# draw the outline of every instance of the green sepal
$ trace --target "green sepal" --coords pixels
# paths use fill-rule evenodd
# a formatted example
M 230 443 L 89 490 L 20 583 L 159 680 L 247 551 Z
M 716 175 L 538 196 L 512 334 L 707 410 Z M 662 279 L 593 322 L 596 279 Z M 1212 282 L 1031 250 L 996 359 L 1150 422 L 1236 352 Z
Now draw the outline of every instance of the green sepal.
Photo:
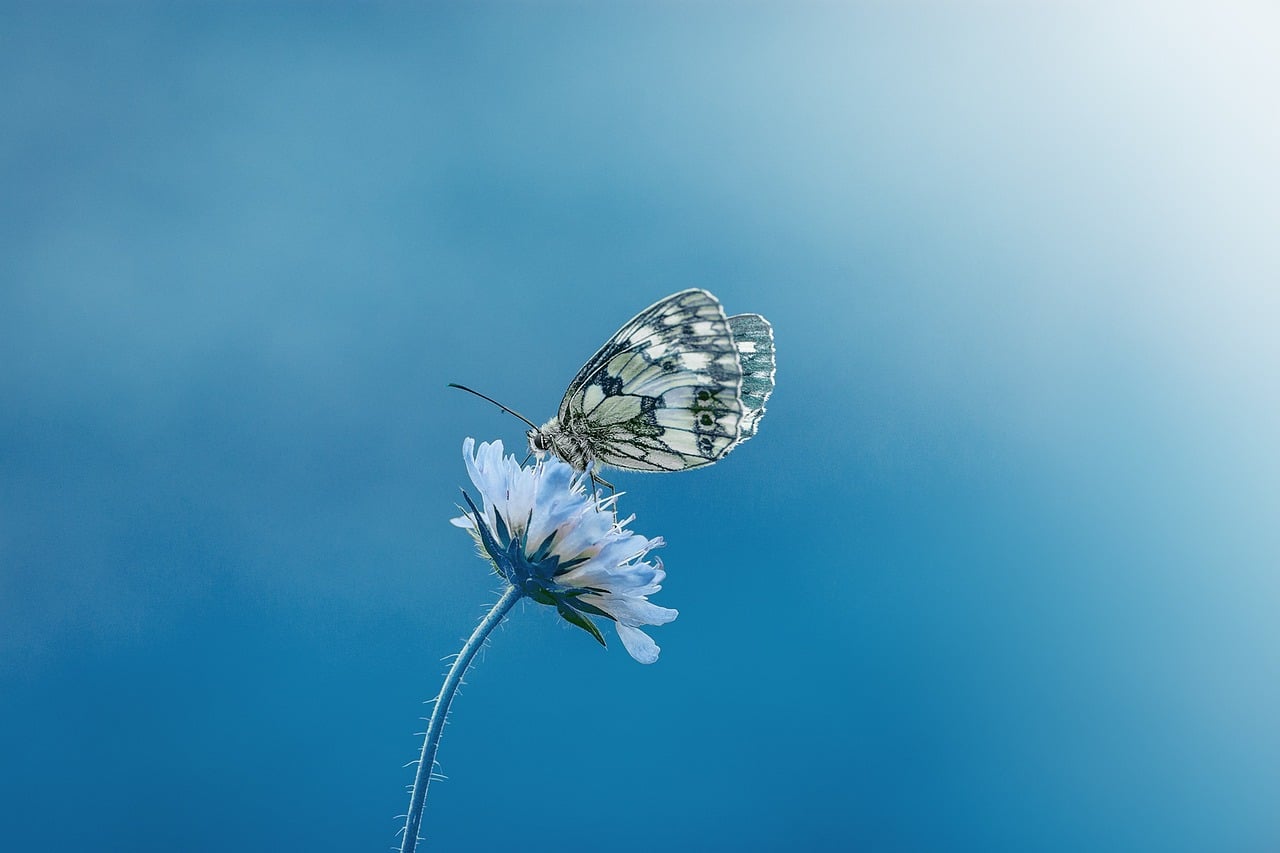
M 481 547 L 498 573 L 510 582 L 514 583 L 517 579 L 515 571 L 515 566 L 508 555 L 498 545 L 483 516 L 464 488 L 462 492 L 465 501 L 470 509 L 473 521 L 480 537 Z M 500 514 L 497 521 L 501 524 Z
M 579 596 L 590 590 L 574 590 L 566 595 L 565 599 L 566 603 L 576 610 L 582 612 L 616 621 L 612 615 L 596 606 L 581 600 Z
M 554 544 L 556 536 L 558 531 L 553 530 L 533 551 L 529 559 L 531 563 L 540 563 L 547 559 Z
M 560 606 L 558 599 L 542 587 L 529 583 L 527 595 L 539 604 Z
M 553 576 L 558 576 L 566 573 L 573 568 L 586 562 L 593 558 L 584 556 L 575 558 L 562 562 L 557 561 Z
M 561 616 L 571 624 L 581 628 L 591 634 L 602 646 L 607 648 L 607 644 L 598 628 L 593 622 L 562 602 L 556 600 L 556 607 Z

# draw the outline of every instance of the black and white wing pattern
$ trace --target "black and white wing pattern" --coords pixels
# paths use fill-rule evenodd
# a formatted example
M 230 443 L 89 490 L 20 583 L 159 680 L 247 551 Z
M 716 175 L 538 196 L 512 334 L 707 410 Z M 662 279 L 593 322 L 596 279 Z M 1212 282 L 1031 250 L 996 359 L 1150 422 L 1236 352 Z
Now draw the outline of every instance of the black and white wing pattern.
M 530 447 L 536 451 L 550 450 L 581 471 L 592 461 L 620 468 L 641 471 L 677 471 L 713 463 L 755 433 L 773 385 L 774 367 L 773 337 L 769 324 L 757 314 L 727 318 L 718 300 L 704 289 L 689 289 L 660 300 L 629 321 L 584 365 L 567 389 L 556 417 L 530 435 Z

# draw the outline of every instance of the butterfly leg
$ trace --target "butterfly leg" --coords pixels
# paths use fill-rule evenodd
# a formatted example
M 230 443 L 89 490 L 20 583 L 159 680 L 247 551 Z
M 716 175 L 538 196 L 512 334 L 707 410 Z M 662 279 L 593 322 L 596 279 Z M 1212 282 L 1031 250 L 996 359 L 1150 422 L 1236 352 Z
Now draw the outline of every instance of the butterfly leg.
M 592 482 L 593 491 L 597 491 L 600 486 L 608 487 L 611 497 L 616 491 L 616 487 L 593 472 L 589 475 Z
M 616 492 L 616 487 L 611 483 L 592 472 L 590 476 L 592 483 L 593 494 L 596 494 L 598 499 L 598 491 L 600 485 L 608 488 L 610 493 L 609 497 L 613 497 Z M 612 508 L 615 523 L 617 520 L 616 503 Z

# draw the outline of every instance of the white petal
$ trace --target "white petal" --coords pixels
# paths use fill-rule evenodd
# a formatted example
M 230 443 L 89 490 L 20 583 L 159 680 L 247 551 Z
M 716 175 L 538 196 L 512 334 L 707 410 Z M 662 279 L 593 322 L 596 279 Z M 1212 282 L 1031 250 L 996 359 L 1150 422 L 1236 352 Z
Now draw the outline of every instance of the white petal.
M 669 623 L 677 618 L 678 610 L 659 606 L 643 598 L 623 595 L 610 595 L 606 596 L 591 594 L 581 596 L 583 600 L 609 613 L 620 624 L 635 627 L 642 625 L 660 625 Z
M 473 452 L 475 445 L 473 438 L 467 437 L 463 444 L 463 456 L 470 478 L 481 494 L 483 502 L 482 506 L 488 521 L 493 522 L 493 510 L 498 507 L 505 508 L 506 498 L 506 479 L 503 475 L 502 441 L 483 443 Z
M 626 626 L 619 623 L 616 627 L 618 635 L 629 654 L 637 661 L 642 664 L 650 664 L 657 661 L 660 649 L 648 635 L 638 629 Z
M 571 467 L 557 460 L 549 460 L 534 467 L 538 472 L 536 483 L 536 494 L 533 500 L 531 518 L 528 530 L 529 548 L 538 548 L 548 536 L 571 524 L 582 512 L 585 502 L 581 495 L 573 493 L 572 486 L 574 473 Z M 558 532 L 553 553 L 558 553 L 563 546 L 563 537 Z
M 643 596 L 658 592 L 665 575 L 660 562 L 655 565 L 647 562 L 619 563 L 611 559 L 607 549 L 566 573 L 560 580 L 567 585 L 589 587 L 603 589 L 615 594 L 624 594 Z

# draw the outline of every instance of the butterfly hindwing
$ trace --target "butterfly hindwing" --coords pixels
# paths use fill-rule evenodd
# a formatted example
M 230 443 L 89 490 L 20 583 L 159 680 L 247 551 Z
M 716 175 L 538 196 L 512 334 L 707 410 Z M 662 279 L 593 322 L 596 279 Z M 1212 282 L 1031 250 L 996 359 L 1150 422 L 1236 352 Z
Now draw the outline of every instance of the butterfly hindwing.
M 754 436 L 765 411 L 765 404 L 773 391 L 776 368 L 772 326 L 759 314 L 742 314 L 729 317 L 728 322 L 739 357 L 742 373 L 741 391 L 740 396 L 744 410 L 740 425 L 739 443 Z
M 559 429 L 590 447 L 591 455 L 602 463 L 631 470 L 675 471 L 715 462 L 737 443 L 745 409 L 740 395 L 744 372 L 735 336 L 719 302 L 708 292 L 693 288 L 665 298 L 631 319 L 589 360 L 570 385 L 558 412 Z M 772 383 L 772 370 L 768 371 L 769 388 L 755 398 L 760 404 L 753 410 L 752 435 Z M 759 326 L 752 326 L 753 341 L 759 337 Z M 771 333 L 768 362 L 772 364 Z

